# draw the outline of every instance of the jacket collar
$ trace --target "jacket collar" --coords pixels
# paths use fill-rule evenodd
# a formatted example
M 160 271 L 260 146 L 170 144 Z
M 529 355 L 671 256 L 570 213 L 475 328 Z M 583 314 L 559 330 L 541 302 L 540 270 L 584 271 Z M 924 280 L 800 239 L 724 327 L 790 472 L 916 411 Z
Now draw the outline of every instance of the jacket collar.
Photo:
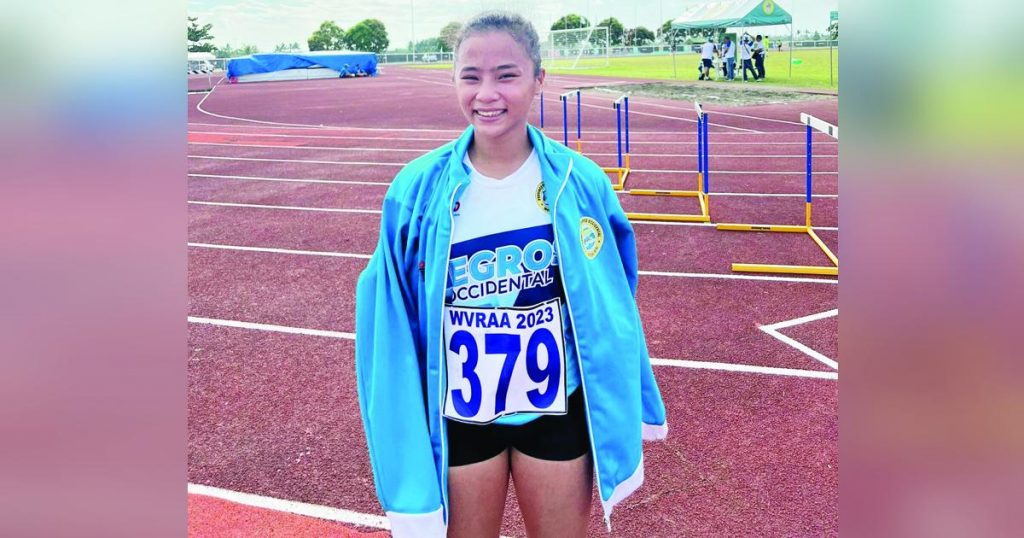
M 566 174 L 571 157 L 567 152 L 568 150 L 547 137 L 538 129 L 528 124 L 527 130 L 531 143 L 539 158 L 541 165 L 543 179 L 548 188 L 559 187 Z M 469 171 L 464 163 L 465 158 L 474 135 L 474 128 L 470 124 L 454 142 L 453 149 L 447 164 L 449 180 L 448 185 L 449 189 L 459 188 L 469 181 Z

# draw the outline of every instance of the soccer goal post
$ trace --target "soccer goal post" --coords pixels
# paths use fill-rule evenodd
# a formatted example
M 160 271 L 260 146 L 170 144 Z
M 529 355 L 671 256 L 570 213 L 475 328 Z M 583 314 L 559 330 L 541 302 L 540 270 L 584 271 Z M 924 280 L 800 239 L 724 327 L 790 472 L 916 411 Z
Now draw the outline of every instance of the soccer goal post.
M 544 57 L 547 69 L 588 69 L 605 67 L 609 65 L 610 44 L 608 27 L 585 27 L 573 29 L 554 30 L 549 33 L 544 45 L 545 51 Z

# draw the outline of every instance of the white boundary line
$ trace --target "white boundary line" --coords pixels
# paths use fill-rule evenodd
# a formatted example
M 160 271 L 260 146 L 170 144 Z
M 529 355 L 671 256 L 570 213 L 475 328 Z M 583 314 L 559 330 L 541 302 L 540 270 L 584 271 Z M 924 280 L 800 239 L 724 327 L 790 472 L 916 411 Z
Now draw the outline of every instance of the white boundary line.
M 289 150 L 295 149 L 306 150 L 349 151 L 356 151 L 365 152 L 370 151 L 381 152 L 414 153 L 425 154 L 435 149 L 405 148 L 385 148 L 330 146 L 286 146 L 267 144 L 250 144 L 206 142 L 187 142 L 191 145 L 229 147 Z M 777 154 L 768 155 L 754 154 L 718 154 L 709 156 L 713 158 L 783 158 L 806 159 L 806 154 L 787 154 L 783 155 Z M 631 157 L 671 157 L 676 158 L 697 157 L 697 154 L 662 153 L 630 153 Z M 585 153 L 587 157 L 600 156 L 610 157 L 619 155 L 616 153 Z M 812 158 L 824 159 L 829 158 L 838 158 L 838 154 L 814 154 Z
M 651 357 L 651 364 L 657 366 L 666 366 L 695 369 L 702 369 L 733 372 L 756 373 L 771 375 L 807 377 L 812 378 L 837 379 L 838 375 L 834 372 L 792 369 L 729 363 L 655 358 Z M 247 322 L 196 317 L 189 316 L 187 320 L 191 323 L 196 323 L 272 332 L 280 332 L 352 340 L 356 340 L 353 333 L 300 328 Z
M 779 332 L 779 330 L 798 325 L 827 318 L 833 317 L 838 315 L 838 309 L 834 309 L 829 311 L 793 319 L 769 325 L 760 326 L 759 329 L 771 336 L 819 361 L 834 369 L 839 369 L 838 362 Z
M 391 186 L 391 181 L 369 181 L 347 180 L 312 179 L 294 178 L 278 178 L 255 176 L 222 175 L 216 174 L 204 174 L 190 173 L 186 176 L 195 178 L 224 179 L 261 181 L 282 182 L 315 183 L 324 184 L 358 185 L 367 186 Z
M 330 507 L 239 492 L 200 484 L 188 483 L 187 490 L 189 494 L 212 497 L 248 506 L 284 512 L 326 520 L 356 525 L 364 527 L 389 530 L 390 526 L 386 517 Z
M 335 257 L 359 259 L 369 259 L 373 256 L 367 254 L 347 253 L 340 252 L 320 251 L 299 250 L 276 248 L 215 244 L 196 242 L 188 242 L 186 246 L 197 248 L 203 248 L 242 251 L 268 253 L 287 254 L 317 256 Z
M 345 140 L 385 140 L 441 143 L 427 148 L 431 150 L 452 141 L 451 137 L 434 138 L 412 137 L 339 136 L 310 134 L 290 134 L 219 131 L 189 130 L 187 134 L 201 134 L 230 135 L 244 137 L 282 138 L 332 139 Z M 755 143 L 759 146 L 770 145 L 786 145 L 803 146 L 807 143 L 797 141 L 789 142 L 768 141 L 748 142 L 731 142 L 709 141 L 710 146 L 721 145 L 741 145 L 748 146 Z M 665 145 L 669 144 L 678 145 L 697 145 L 696 141 L 678 140 L 654 141 L 650 140 L 635 140 L 631 138 L 630 145 Z M 617 144 L 617 140 L 586 139 L 587 144 Z M 693 132 L 664 132 L 660 134 L 673 135 L 675 139 L 682 135 L 688 138 Z M 824 145 L 838 145 L 838 142 L 825 140 L 820 142 L 814 141 L 815 146 Z M 657 132 L 631 131 L 631 137 L 647 134 L 657 134 Z M 244 125 L 216 124 L 201 124 L 205 125 L 214 125 L 222 127 L 252 127 Z M 605 131 L 588 131 L 588 134 L 615 134 Z M 746 134 L 744 133 L 720 133 L 724 134 Z M 838 154 L 827 154 L 830 156 Z
M 372 181 L 338 180 L 308 179 L 292 178 L 274 178 L 255 176 L 243 176 L 208 174 L 187 174 L 188 177 L 208 179 L 225 179 L 282 182 L 350 185 L 373 186 L 389 187 L 392 183 L 385 181 L 376 182 Z M 767 198 L 780 197 L 806 197 L 804 193 L 755 193 L 739 192 L 735 193 L 723 192 L 712 192 L 710 196 L 741 197 L 763 197 Z M 837 194 L 814 194 L 813 198 L 838 198 Z M 629 195 L 629 190 L 615 191 L 619 195 Z
M 239 321 L 190 316 L 187 318 L 189 323 L 204 324 L 219 326 L 272 332 L 276 332 L 333 338 L 349 340 L 355 340 L 355 334 L 347 332 L 292 327 L 286 326 Z
M 295 159 L 279 159 L 243 157 L 197 155 L 188 154 L 187 158 L 232 161 L 271 162 L 288 163 L 319 164 L 353 165 L 366 166 L 386 166 L 403 167 L 409 162 L 374 162 L 352 161 L 311 160 Z M 733 174 L 788 175 L 795 175 L 804 176 L 806 171 L 747 171 L 713 170 L 713 174 Z M 665 173 L 678 174 L 685 173 L 689 174 L 698 172 L 694 170 L 641 169 L 633 169 L 632 172 L 645 173 Z M 840 172 L 816 171 L 812 175 L 838 175 Z
M 194 125 L 236 128 L 254 128 L 301 129 L 323 131 L 360 131 L 383 132 L 413 132 L 436 133 L 450 133 L 457 136 L 462 133 L 463 129 L 398 128 L 363 127 L 343 126 L 311 125 L 301 124 L 282 124 L 265 126 L 256 125 L 194 122 L 187 122 L 188 125 Z M 803 129 L 799 131 L 736 132 L 713 133 L 720 136 L 762 135 L 807 135 Z M 638 135 L 680 135 L 681 131 L 676 130 L 670 131 L 636 131 L 631 128 L 631 136 Z M 616 131 L 605 130 L 587 131 L 593 134 L 616 134 Z M 451 141 L 453 138 L 445 138 L 444 141 Z M 685 132 L 685 134 L 693 134 L 693 132 Z M 822 136 L 827 138 L 827 134 Z
M 191 204 L 198 205 L 253 208 L 264 209 L 297 210 L 302 211 L 319 211 L 349 213 L 380 214 L 382 210 L 362 209 L 327 208 L 295 206 L 285 206 L 207 201 L 187 201 Z M 716 227 L 715 223 L 685 222 L 668 222 L 646 221 L 630 220 L 631 224 L 636 225 L 684 226 L 697 227 Z M 814 226 L 813 229 L 817 231 L 838 231 L 838 227 L 822 226 Z M 738 195 L 743 193 L 733 193 Z M 763 224 L 765 227 L 769 224 Z
M 655 366 L 670 366 L 686 368 L 748 373 L 756 373 L 773 375 L 825 379 L 838 379 L 838 374 L 835 372 L 793 369 L 729 363 L 722 363 L 699 361 L 664 359 L 651 358 L 651 364 Z
M 282 206 L 224 202 L 199 201 L 188 200 L 187 204 L 214 206 L 235 207 L 290 210 L 322 212 L 347 213 L 368 214 L 381 214 L 381 210 L 363 209 L 327 208 L 315 207 L 291 206 Z
M 687 278 L 760 281 L 823 284 L 838 284 L 838 279 L 798 277 L 788 277 L 723 273 L 701 273 L 650 271 L 640 270 L 637 275 L 676 278 Z M 297 250 L 281 248 L 246 246 L 204 243 L 200 242 L 188 242 L 188 247 L 284 254 L 368 259 L 372 256 L 367 254 L 321 251 Z

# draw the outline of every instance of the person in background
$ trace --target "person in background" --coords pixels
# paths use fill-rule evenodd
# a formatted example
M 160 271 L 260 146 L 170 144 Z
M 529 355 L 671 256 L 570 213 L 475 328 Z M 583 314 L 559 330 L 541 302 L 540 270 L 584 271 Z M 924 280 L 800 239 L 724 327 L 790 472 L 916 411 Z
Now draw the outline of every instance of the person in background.
M 701 56 L 703 68 L 703 71 L 699 80 L 711 80 L 710 74 L 713 67 L 713 59 L 715 54 L 718 50 L 712 37 L 709 37 L 705 43 L 701 47 Z
M 753 47 L 753 56 L 756 72 L 755 81 L 763 81 L 765 77 L 765 69 L 764 64 L 766 53 L 766 48 L 761 34 L 756 35 Z
M 729 37 L 725 37 L 722 48 L 721 55 L 725 63 L 726 71 L 725 78 L 730 81 L 734 80 L 734 76 L 736 53 L 736 47 Z
M 754 69 L 752 62 L 752 44 L 750 34 L 745 34 L 741 37 L 739 50 L 742 63 L 743 79 L 746 83 L 748 80 L 747 72 L 750 71 L 755 81 L 757 78 L 757 73 Z

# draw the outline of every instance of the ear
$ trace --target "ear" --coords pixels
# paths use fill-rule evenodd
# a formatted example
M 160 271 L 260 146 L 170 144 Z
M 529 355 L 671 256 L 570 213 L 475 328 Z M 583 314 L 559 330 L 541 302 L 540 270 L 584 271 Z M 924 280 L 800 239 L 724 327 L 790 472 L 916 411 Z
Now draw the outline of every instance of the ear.
M 546 69 L 541 68 L 540 72 L 537 78 L 537 83 L 538 81 L 537 88 L 534 94 L 539 94 L 543 88 L 543 84 L 546 76 Z

